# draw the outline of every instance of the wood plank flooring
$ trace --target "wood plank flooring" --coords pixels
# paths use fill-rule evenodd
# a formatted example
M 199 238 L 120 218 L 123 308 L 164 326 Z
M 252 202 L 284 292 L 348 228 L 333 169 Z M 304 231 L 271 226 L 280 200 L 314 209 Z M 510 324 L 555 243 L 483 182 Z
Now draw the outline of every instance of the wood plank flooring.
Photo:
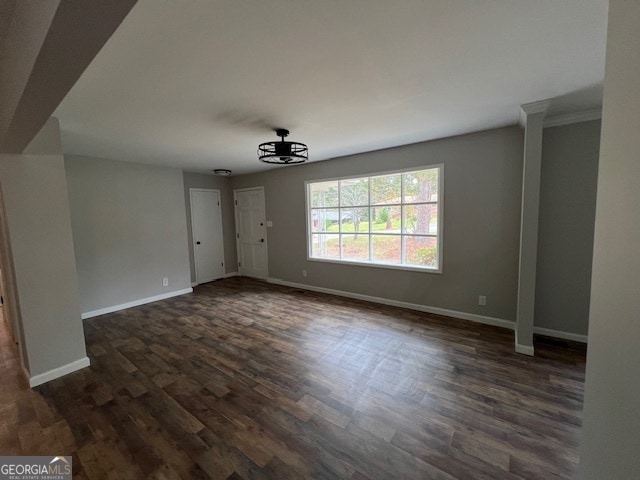
M 449 318 L 277 286 L 237 277 L 197 287 L 194 293 L 84 321 L 91 366 L 30 391 L 21 375 L 17 354 L 3 333 L 1 345 L 0 454 L 72 455 L 75 478 L 237 479 L 530 479 L 576 478 L 586 352 L 582 346 L 537 338 L 535 359 L 513 353 L 513 332 Z

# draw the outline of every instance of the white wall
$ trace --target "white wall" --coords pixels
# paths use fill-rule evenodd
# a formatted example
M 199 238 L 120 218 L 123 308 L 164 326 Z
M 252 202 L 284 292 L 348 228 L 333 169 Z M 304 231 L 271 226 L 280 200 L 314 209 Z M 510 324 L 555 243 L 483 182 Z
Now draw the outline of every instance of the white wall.
M 609 8 L 609 22 L 596 214 L 589 333 L 581 456 L 581 479 L 640 479 L 640 160 L 640 10 L 640 2 L 633 0 L 611 0 Z
M 80 292 L 80 303 L 83 313 L 93 312 L 129 303 L 191 289 L 189 266 L 188 243 L 182 170 L 178 169 L 70 155 L 65 157 L 71 214 Z M 169 278 L 169 285 L 163 288 L 162 277 Z

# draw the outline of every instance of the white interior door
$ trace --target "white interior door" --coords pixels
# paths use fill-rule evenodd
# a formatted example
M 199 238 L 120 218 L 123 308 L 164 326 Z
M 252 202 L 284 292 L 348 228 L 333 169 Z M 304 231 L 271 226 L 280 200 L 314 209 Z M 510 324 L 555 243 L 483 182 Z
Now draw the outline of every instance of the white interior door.
M 192 232 L 196 277 L 198 283 L 206 283 L 224 276 L 224 257 L 222 223 L 220 200 L 220 194 L 218 190 L 190 189 Z
M 268 275 L 266 223 L 264 191 L 262 187 L 234 191 L 236 219 L 236 228 L 238 259 L 238 268 L 240 275 L 266 279 Z

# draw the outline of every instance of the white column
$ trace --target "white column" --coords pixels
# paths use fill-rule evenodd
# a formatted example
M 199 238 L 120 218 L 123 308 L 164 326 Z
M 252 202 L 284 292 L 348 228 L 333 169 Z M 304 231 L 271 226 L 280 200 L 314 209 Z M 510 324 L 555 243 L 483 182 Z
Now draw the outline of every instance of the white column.
M 525 129 L 521 215 L 520 249 L 519 264 L 518 295 L 515 341 L 515 351 L 522 354 L 534 355 L 533 335 L 536 271 L 537 258 L 538 226 L 542 144 L 543 120 L 550 103 L 548 100 L 526 104 L 521 106 L 521 119 Z
M 57 119 L 52 117 L 22 155 L 0 153 L 0 185 L 2 193 L 4 219 L 7 229 L 10 261 L 12 265 L 15 297 L 11 300 L 17 308 L 22 335 L 21 351 L 31 386 L 35 386 L 89 365 L 80 310 L 77 275 L 64 161 L 61 150 L 60 131 Z
M 596 210 L 589 330 L 581 453 L 581 480 L 640 479 L 640 179 L 640 28 L 640 2 L 636 0 L 610 0 L 603 109 Z

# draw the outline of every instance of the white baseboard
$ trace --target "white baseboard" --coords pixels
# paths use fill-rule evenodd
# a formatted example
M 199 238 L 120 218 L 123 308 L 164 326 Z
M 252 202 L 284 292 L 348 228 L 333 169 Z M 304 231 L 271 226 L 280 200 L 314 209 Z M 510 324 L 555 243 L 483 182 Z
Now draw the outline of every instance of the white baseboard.
M 81 314 L 82 319 L 85 319 L 110 313 L 141 305 L 158 301 L 177 296 L 193 292 L 193 288 L 192 287 L 184 289 L 170 292 L 129 302 L 122 304 L 86 312 Z
M 361 294 L 297 283 L 274 278 L 268 278 L 267 282 L 275 284 L 335 295 L 362 300 L 424 312 L 448 316 L 484 324 L 506 328 L 511 330 L 515 330 L 515 322 L 498 318 L 485 316 L 464 312 L 417 304 Z M 533 332 L 537 334 L 580 342 L 587 343 L 587 336 L 568 332 L 559 331 L 538 327 L 534 327 Z M 516 344 L 516 352 L 528 355 L 533 355 L 533 347 Z
M 76 371 L 86 367 L 90 366 L 90 359 L 86 356 L 68 364 L 53 369 L 38 375 L 31 376 L 27 373 L 30 387 L 32 388 L 50 381 Z
M 582 343 L 588 343 L 588 335 L 577 334 L 569 332 L 565 332 L 539 327 L 534 327 L 533 330 L 534 334 L 544 335 L 545 336 L 563 339 L 569 340 Z
M 515 345 L 515 349 L 516 353 L 522 354 L 530 356 L 534 356 L 534 347 L 532 346 L 527 346 L 520 344 L 516 343 Z
M 223 274 L 221 277 L 220 277 L 212 281 L 214 281 L 222 279 L 229 278 L 237 276 L 239 276 L 239 273 L 237 272 L 231 272 Z M 198 282 L 192 282 L 192 285 L 191 283 L 192 288 L 197 286 L 200 285 Z
M 290 282 L 274 278 L 268 278 L 266 282 L 286 286 L 335 295 L 350 298 L 368 301 L 376 303 L 441 315 L 462 319 L 484 324 L 506 328 L 512 330 L 515 328 L 514 322 L 502 319 L 435 307 L 383 298 L 343 291 L 309 285 Z

